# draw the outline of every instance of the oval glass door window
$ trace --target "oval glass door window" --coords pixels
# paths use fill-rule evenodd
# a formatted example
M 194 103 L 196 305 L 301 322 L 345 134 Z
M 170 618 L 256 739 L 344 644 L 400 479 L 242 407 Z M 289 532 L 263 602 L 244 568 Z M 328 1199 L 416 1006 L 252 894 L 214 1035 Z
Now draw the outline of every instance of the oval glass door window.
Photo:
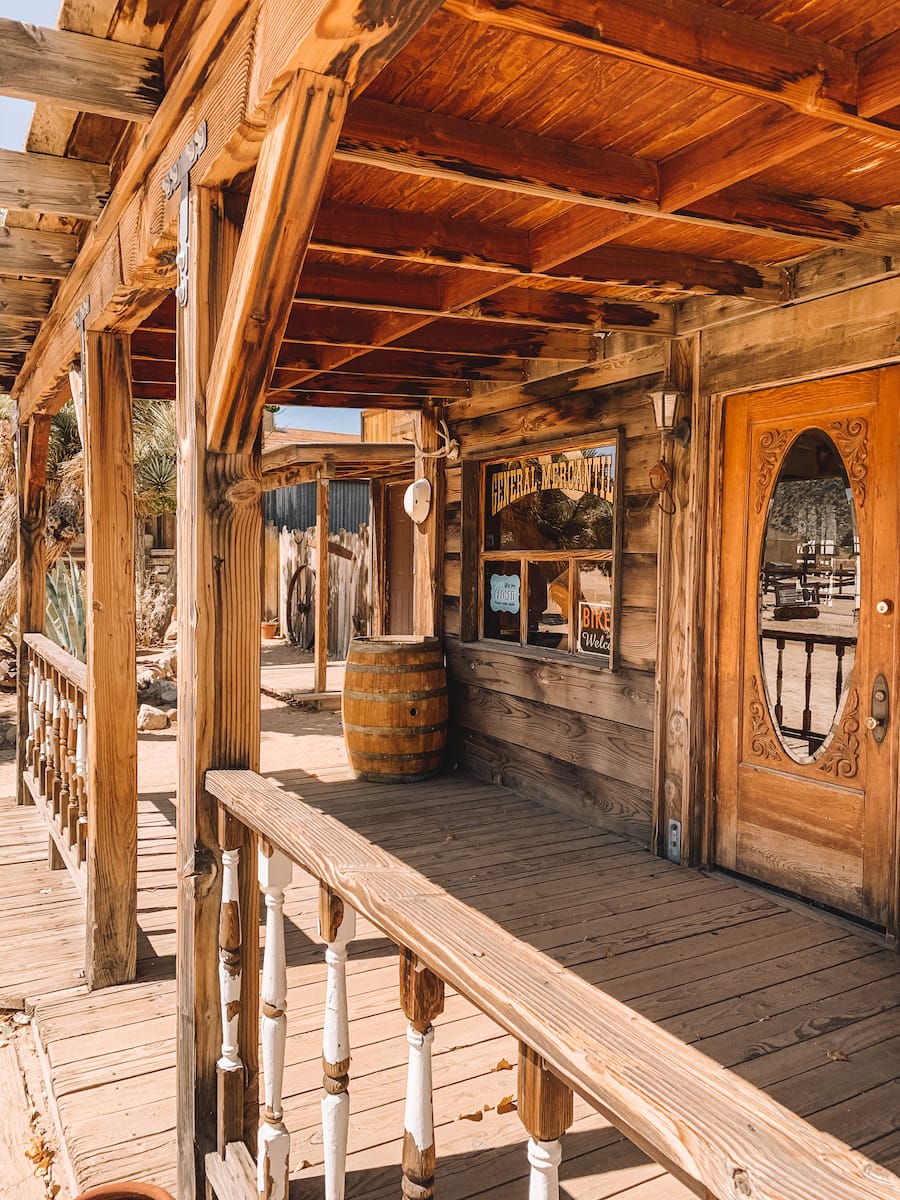
M 853 499 L 846 470 L 834 442 L 823 430 L 809 429 L 797 437 L 784 460 L 770 500 L 762 544 L 759 585 L 759 653 L 771 720 L 788 755 L 799 764 L 814 761 L 839 721 L 853 674 L 860 607 L 859 541 Z

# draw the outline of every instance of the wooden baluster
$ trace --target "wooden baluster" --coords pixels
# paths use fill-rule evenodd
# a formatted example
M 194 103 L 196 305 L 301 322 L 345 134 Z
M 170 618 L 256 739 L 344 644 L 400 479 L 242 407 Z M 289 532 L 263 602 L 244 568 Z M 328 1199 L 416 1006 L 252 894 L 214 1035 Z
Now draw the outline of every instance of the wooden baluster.
M 61 677 L 58 695 L 58 724 L 56 742 L 56 755 L 55 768 L 56 772 L 55 791 L 55 807 L 58 813 L 60 831 L 65 833 L 68 823 L 69 788 L 66 767 L 68 744 L 68 682 Z
M 68 700 L 68 732 L 66 754 L 66 768 L 68 784 L 69 798 L 66 822 L 66 830 L 67 844 L 71 847 L 77 844 L 77 824 L 79 811 L 78 788 L 78 781 L 76 772 L 78 713 L 76 689 L 73 687 Z
M 290 1136 L 283 1122 L 282 1096 L 286 1032 L 286 964 L 283 914 L 284 892 L 292 877 L 292 863 L 284 854 L 261 842 L 258 855 L 260 889 L 264 892 L 266 911 L 266 934 L 261 993 L 262 1008 L 261 1017 L 265 1106 L 259 1131 L 257 1162 L 259 1196 L 268 1200 L 287 1200 L 288 1186 Z
M 410 1200 L 431 1200 L 434 1194 L 434 1178 L 436 1162 L 432 1093 L 432 1045 L 434 1037 L 433 1021 L 444 1009 L 444 983 L 423 965 L 412 951 L 400 948 L 400 995 L 402 1008 L 408 1021 L 407 1036 L 409 1051 L 402 1159 L 402 1195 Z
M 779 727 L 783 727 L 783 704 L 782 700 L 783 678 L 783 659 L 785 647 L 785 639 L 781 637 L 776 638 L 777 657 L 776 680 L 776 694 L 775 715 L 776 721 Z
M 244 1073 L 239 1048 L 242 972 L 242 935 L 240 911 L 239 878 L 240 848 L 222 851 L 223 882 L 219 928 L 219 977 L 222 1020 L 222 1042 L 221 1055 L 217 1063 L 217 1149 L 223 1157 L 227 1143 L 243 1140 Z
M 77 844 L 77 860 L 80 866 L 86 862 L 88 829 L 87 800 L 86 780 L 87 776 L 87 715 L 83 708 L 79 713 L 76 742 L 76 772 L 78 797 Z
M 41 796 L 46 796 L 46 775 L 48 767 L 48 750 L 52 713 L 52 704 L 50 679 L 42 663 L 42 684 L 40 694 L 40 733 L 41 737 L 39 770 L 38 779 L 38 790 Z
M 29 764 L 33 763 L 33 751 L 35 743 L 36 715 L 37 672 L 32 653 L 29 647 L 27 697 L 28 729 L 25 750 L 25 762 Z
M 529 1200 L 559 1200 L 559 1167 L 562 1157 L 561 1138 L 574 1119 L 573 1091 L 550 1071 L 541 1057 L 529 1047 L 520 1042 L 519 1053 L 519 1084 L 518 1107 L 519 1116 L 530 1136 L 528 1148 L 528 1160 L 531 1166 Z
M 45 683 L 41 668 L 40 660 L 36 660 L 35 665 L 36 676 L 35 683 L 35 729 L 32 747 L 32 772 L 35 780 L 39 788 L 42 775 L 42 766 L 44 742 L 44 687 Z
M 53 681 L 52 673 L 48 670 L 45 681 L 44 733 L 45 737 L 42 786 L 41 791 L 45 800 L 49 800 L 52 792 L 53 776 L 53 717 L 56 692 Z
M 812 658 L 815 647 L 815 641 L 808 638 L 805 642 L 806 661 L 805 682 L 805 705 L 802 720 L 802 731 L 805 736 L 811 729 L 811 702 L 812 680 Z M 809 753 L 813 754 L 813 749 L 810 743 Z
M 346 982 L 346 964 L 348 947 L 356 932 L 356 913 L 323 884 L 319 894 L 319 933 L 326 943 L 325 959 L 327 966 L 326 997 L 323 1037 L 323 1079 L 324 1095 L 321 1103 L 326 1200 L 343 1200 L 344 1193 L 350 1106 L 349 1089 L 350 1042 Z
M 844 643 L 840 642 L 835 644 L 836 666 L 835 689 L 835 713 L 837 714 L 840 704 L 843 688 L 843 660 L 846 647 Z

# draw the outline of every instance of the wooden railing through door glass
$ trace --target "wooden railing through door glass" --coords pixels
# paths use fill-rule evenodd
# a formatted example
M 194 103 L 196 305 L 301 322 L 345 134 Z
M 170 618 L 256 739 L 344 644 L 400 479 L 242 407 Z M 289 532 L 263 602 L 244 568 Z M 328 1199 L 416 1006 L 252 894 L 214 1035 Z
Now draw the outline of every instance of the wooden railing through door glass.
M 350 1108 L 350 1043 L 345 966 L 358 912 L 399 946 L 400 1002 L 407 1020 L 408 1076 L 402 1161 L 402 1195 L 409 1200 L 427 1200 L 434 1195 L 435 1153 L 431 1089 L 431 1049 L 447 983 L 520 1042 L 518 1109 L 529 1138 L 530 1200 L 557 1200 L 564 1133 L 573 1120 L 573 1093 L 577 1092 L 639 1146 L 704 1200 L 900 1200 L 900 1179 L 834 1138 L 817 1130 L 758 1090 L 509 933 L 361 835 L 248 771 L 211 771 L 205 785 L 231 819 L 228 826 L 256 831 L 261 843 L 257 865 L 243 861 L 236 843 L 222 849 L 223 883 L 219 946 L 223 1038 L 219 1062 L 219 1119 L 244 1102 L 233 1095 L 245 1076 L 239 1053 L 242 937 L 238 916 L 239 872 L 257 869 L 265 902 L 266 929 L 260 1000 L 265 1094 L 255 1162 L 243 1142 L 219 1135 L 219 1150 L 205 1157 L 207 1183 L 219 1200 L 256 1197 L 287 1200 L 290 1138 L 282 1098 L 288 1014 L 283 906 L 294 863 L 320 882 L 319 920 L 327 967 L 323 1041 L 323 1141 L 326 1200 L 343 1198 Z

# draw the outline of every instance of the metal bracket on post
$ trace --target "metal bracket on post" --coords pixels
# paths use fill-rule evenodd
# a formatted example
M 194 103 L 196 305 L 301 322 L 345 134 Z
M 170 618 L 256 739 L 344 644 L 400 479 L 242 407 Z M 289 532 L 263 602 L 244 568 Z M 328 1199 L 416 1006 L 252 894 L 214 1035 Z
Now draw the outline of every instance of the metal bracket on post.
M 184 307 L 188 300 L 189 195 L 190 171 L 207 146 L 207 122 L 203 121 L 175 163 L 167 173 L 162 182 L 163 191 L 167 199 L 171 198 L 176 189 L 180 188 L 178 225 L 178 247 L 176 261 L 178 273 L 178 284 L 175 290 L 175 295 L 179 306 Z
M 70 371 L 70 384 L 78 431 L 82 446 L 85 442 L 84 415 L 84 403 L 86 356 L 86 321 L 91 308 L 90 295 L 86 295 L 72 317 L 73 327 L 79 332 L 80 340 L 80 362 L 78 372 Z

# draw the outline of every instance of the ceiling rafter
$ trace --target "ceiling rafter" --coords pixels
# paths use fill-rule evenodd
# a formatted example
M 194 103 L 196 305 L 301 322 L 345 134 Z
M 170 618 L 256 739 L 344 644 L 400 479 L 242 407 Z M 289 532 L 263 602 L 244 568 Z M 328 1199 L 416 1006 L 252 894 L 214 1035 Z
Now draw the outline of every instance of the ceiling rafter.
M 44 28 L 0 17 L 0 94 L 38 102 L 54 102 L 77 111 L 95 113 L 129 121 L 146 122 L 152 118 L 163 97 L 163 60 L 161 54 L 138 47 L 70 31 Z
M 900 103 L 896 73 L 897 43 L 867 47 L 855 56 L 834 46 L 731 11 L 692 0 L 667 0 L 665 6 L 651 0 L 518 0 L 446 0 L 448 10 L 469 20 L 620 58 L 763 101 L 782 105 L 807 116 L 893 137 L 900 137 L 900 129 L 870 119 Z
M 75 235 L 5 226 L 0 226 L 0 276 L 23 276 L 34 279 L 64 279 L 70 271 L 77 252 L 78 240 Z

